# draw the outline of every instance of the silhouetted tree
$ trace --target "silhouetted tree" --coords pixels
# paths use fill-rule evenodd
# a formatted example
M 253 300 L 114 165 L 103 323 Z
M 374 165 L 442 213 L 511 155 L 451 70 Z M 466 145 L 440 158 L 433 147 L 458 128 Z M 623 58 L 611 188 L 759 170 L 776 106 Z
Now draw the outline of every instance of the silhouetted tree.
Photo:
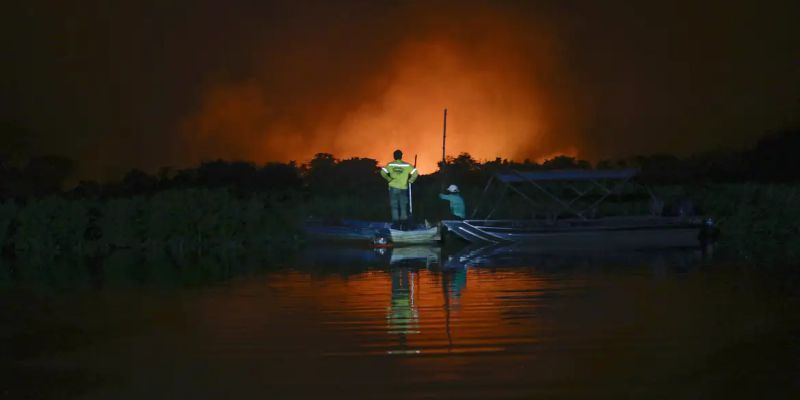
M 165 188 L 185 188 L 197 185 L 197 169 L 182 169 L 177 171 L 171 179 L 167 183 L 161 184 Z
M 788 129 L 765 137 L 758 142 L 754 149 L 746 153 L 745 157 L 752 170 L 752 177 L 757 180 L 776 181 L 793 181 L 800 180 L 800 129 Z
M 131 195 L 154 192 L 153 191 L 157 188 L 158 182 L 157 178 L 142 171 L 137 169 L 133 169 L 126 174 L 123 179 L 121 188 L 124 194 Z
M 336 175 L 335 169 L 337 161 L 332 154 L 326 153 L 317 153 L 307 166 L 305 173 L 305 180 L 312 192 L 315 191 L 330 193 L 329 192 L 335 191 L 336 187 L 335 183 Z
M 577 160 L 576 158 L 564 155 L 560 155 L 551 159 L 545 160 L 541 167 L 548 169 L 590 169 L 591 165 L 588 161 L 582 160 Z
M 475 170 L 478 168 L 478 162 L 472 158 L 472 156 L 468 153 L 461 153 L 456 157 L 451 160 L 449 164 L 457 170 L 465 172 Z
M 70 192 L 71 197 L 86 198 L 98 197 L 102 195 L 102 185 L 95 181 L 89 181 L 81 180 Z
M 351 192 L 371 192 L 382 189 L 384 185 L 384 180 L 379 176 L 378 172 L 379 168 L 376 160 L 367 158 L 350 158 L 352 159 L 342 160 L 336 166 L 336 174 L 334 179 L 338 187 Z
M 685 170 L 685 163 L 676 156 L 664 154 L 654 154 L 656 155 L 632 157 L 627 164 L 634 168 L 639 168 L 644 179 L 650 183 L 673 183 L 683 181 L 689 177 Z
M 690 179 L 696 182 L 730 182 L 746 180 L 751 178 L 746 161 L 740 152 L 722 151 L 713 151 L 694 155 L 685 160 L 681 160 L 681 166 L 683 174 L 677 178 L 685 181 Z
M 254 187 L 257 177 L 256 178 L 257 169 L 254 163 L 249 162 L 216 160 L 202 163 L 198 169 L 197 174 L 198 184 L 209 187 L 228 187 L 232 186 L 242 189 L 250 189 Z
M 299 170 L 295 162 L 291 162 L 287 164 L 279 163 L 269 163 L 257 171 L 258 188 L 275 189 L 299 188 L 302 184 L 302 181 Z
M 64 181 L 73 174 L 77 166 L 76 162 L 65 157 L 54 155 L 49 155 L 31 159 L 22 172 L 22 178 L 27 182 L 32 194 L 38 195 L 56 193 L 61 191 Z
M 614 169 L 616 166 L 613 161 L 609 160 L 599 160 L 596 165 L 596 169 Z

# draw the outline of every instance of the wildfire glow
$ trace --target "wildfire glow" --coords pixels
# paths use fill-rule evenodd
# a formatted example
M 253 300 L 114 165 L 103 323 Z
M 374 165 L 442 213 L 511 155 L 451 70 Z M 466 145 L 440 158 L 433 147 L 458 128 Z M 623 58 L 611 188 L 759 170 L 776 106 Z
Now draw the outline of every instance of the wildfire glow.
M 366 157 L 388 162 L 394 149 L 402 149 L 408 162 L 418 155 L 418 166 L 423 173 L 433 172 L 441 158 L 443 108 L 448 108 L 447 133 L 447 153 L 452 156 L 466 151 L 478 160 L 499 157 L 514 159 L 540 159 L 553 153 L 577 155 L 575 144 L 561 142 L 552 132 L 565 129 L 553 123 L 559 114 L 558 99 L 542 90 L 543 81 L 557 73 L 557 65 L 548 53 L 548 43 L 522 43 L 515 33 L 504 28 L 501 20 L 475 22 L 475 31 L 490 31 L 483 25 L 492 23 L 491 36 L 469 41 L 457 36 L 444 34 L 406 40 L 392 52 L 380 70 L 359 78 L 357 86 L 327 93 L 329 86 L 316 91 L 305 86 L 302 93 L 293 93 L 282 97 L 258 80 L 213 85 L 207 89 L 198 112 L 185 119 L 181 128 L 191 162 L 211 158 L 306 162 L 319 152 L 331 153 L 339 158 Z M 539 49 L 539 58 L 531 58 L 531 48 Z M 311 73 L 326 74 L 321 69 Z
M 403 149 L 409 161 L 414 153 L 419 155 L 419 166 L 423 172 L 432 172 L 440 159 L 442 140 L 443 108 L 448 106 L 448 154 L 468 152 L 477 158 L 493 158 L 499 155 L 510 156 L 520 144 L 535 141 L 543 132 L 544 119 L 534 94 L 510 87 L 510 83 L 525 78 L 508 76 L 510 71 L 490 70 L 486 64 L 471 64 L 459 54 L 442 43 L 412 43 L 398 53 L 398 61 L 391 73 L 391 84 L 381 98 L 365 103 L 358 109 L 354 110 L 336 127 L 337 139 L 332 142 L 324 134 L 317 135 L 313 148 L 330 148 L 335 154 L 350 155 L 362 155 L 386 161 L 395 148 Z

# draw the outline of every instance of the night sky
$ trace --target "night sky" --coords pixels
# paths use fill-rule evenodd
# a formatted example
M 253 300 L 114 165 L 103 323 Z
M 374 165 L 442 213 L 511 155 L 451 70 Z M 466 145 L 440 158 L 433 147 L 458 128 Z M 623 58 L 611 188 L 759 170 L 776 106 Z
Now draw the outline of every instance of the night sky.
M 362 156 L 387 161 L 395 147 L 406 150 L 407 160 L 418 154 L 423 172 L 431 172 L 441 155 L 442 109 L 448 108 L 448 154 L 467 152 L 480 159 L 506 158 L 539 160 L 560 153 L 592 160 L 665 152 L 683 155 L 705 150 L 746 148 L 767 132 L 799 125 L 800 108 L 800 1 L 583 1 L 412 2 L 408 1 L 32 1 L 4 7 L 0 152 L 13 159 L 55 153 L 78 160 L 82 177 L 113 178 L 134 167 L 152 171 L 162 166 L 184 167 L 213 158 L 305 162 L 319 151 L 342 157 Z

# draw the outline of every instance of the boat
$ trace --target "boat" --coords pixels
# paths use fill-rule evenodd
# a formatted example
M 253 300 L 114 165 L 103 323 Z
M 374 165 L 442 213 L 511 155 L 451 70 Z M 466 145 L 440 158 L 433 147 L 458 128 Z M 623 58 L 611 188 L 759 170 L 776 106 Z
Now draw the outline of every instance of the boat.
M 437 242 L 441 240 L 440 230 L 439 226 L 434 226 L 430 227 L 420 227 L 416 229 L 406 230 L 389 229 L 389 240 L 395 244 L 419 244 Z
M 307 221 L 304 225 L 304 229 L 309 238 L 318 240 L 337 241 L 350 241 L 370 243 L 381 245 L 396 244 L 394 245 L 420 244 L 438 242 L 441 238 L 439 226 L 430 226 L 426 224 L 420 224 L 406 230 L 394 229 L 392 223 L 343 219 Z
M 705 224 L 704 218 L 656 217 L 641 216 L 643 217 L 609 217 L 587 220 L 575 218 L 552 221 L 494 220 L 475 220 L 443 221 L 443 225 L 447 227 L 448 231 L 470 242 L 498 243 L 529 242 L 550 249 L 584 249 L 593 247 L 597 249 L 612 248 L 684 247 L 700 245 L 699 236 Z
M 687 214 L 663 216 L 660 210 L 654 210 L 651 215 L 615 216 L 597 216 L 599 207 L 609 196 L 630 193 L 630 186 L 638 187 L 655 200 L 652 190 L 632 180 L 640 173 L 635 169 L 612 170 L 509 171 L 492 175 L 483 192 L 485 197 L 492 192 L 491 185 L 496 184 L 502 186 L 504 194 L 511 191 L 528 202 L 532 209 L 540 211 L 541 218 L 523 219 L 489 219 L 446 220 L 441 222 L 447 231 L 470 243 L 502 243 L 523 242 L 547 249 L 632 249 L 698 246 L 714 235 L 715 229 L 712 218 Z M 489 218 L 495 212 L 498 204 L 502 202 L 502 197 L 490 203 L 495 206 L 488 213 Z M 479 212 L 481 201 L 473 211 L 472 218 Z M 571 198 L 563 198 L 564 192 L 572 194 Z

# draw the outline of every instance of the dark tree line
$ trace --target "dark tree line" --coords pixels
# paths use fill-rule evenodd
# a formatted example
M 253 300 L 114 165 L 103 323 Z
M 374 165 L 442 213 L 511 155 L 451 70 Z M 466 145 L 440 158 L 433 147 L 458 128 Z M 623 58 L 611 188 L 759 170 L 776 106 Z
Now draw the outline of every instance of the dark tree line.
M 251 162 L 218 160 L 205 162 L 194 168 L 176 169 L 165 167 L 154 174 L 135 169 L 131 170 L 120 180 L 111 182 L 82 181 L 73 188 L 63 188 L 64 182 L 76 172 L 77 162 L 55 155 L 32 158 L 21 166 L 7 161 L 11 158 L 0 156 L 0 197 L 21 199 L 53 194 L 61 194 L 72 197 L 106 198 L 150 194 L 165 190 L 187 188 L 229 188 L 242 195 L 263 191 L 301 190 L 311 194 L 329 195 L 382 193 L 385 184 L 378 175 L 379 166 L 376 160 L 366 158 L 336 159 L 332 154 L 320 153 L 307 163 L 300 165 L 294 162 L 259 165 Z M 525 170 L 636 168 L 641 169 L 643 181 L 658 184 L 761 182 L 800 182 L 800 129 L 792 129 L 769 135 L 760 140 L 754 148 L 742 152 L 720 151 L 702 153 L 683 158 L 664 154 L 631 157 L 626 159 L 601 161 L 596 164 L 566 156 L 559 156 L 539 164 L 529 160 L 518 162 L 499 158 L 480 163 L 467 154 L 449 158 L 445 169 L 424 177 L 420 182 L 444 181 L 468 185 L 479 185 L 491 172 L 510 169 Z

